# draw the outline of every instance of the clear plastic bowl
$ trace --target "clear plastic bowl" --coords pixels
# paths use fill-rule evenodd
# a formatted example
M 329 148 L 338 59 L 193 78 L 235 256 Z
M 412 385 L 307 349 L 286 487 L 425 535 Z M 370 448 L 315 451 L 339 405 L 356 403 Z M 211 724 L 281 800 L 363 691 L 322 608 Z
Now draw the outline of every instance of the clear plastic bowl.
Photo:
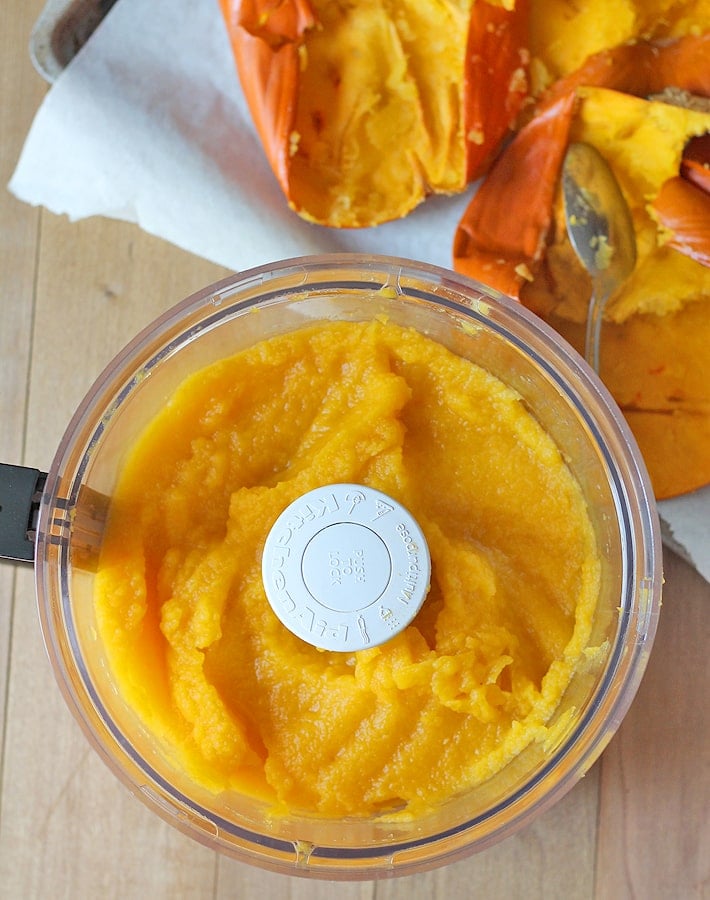
M 41 624 L 52 665 L 67 702 L 90 741 L 115 774 L 149 807 L 177 828 L 210 847 L 274 871 L 338 880 L 412 873 L 453 861 L 510 835 L 560 798 L 594 763 L 618 727 L 638 687 L 651 648 L 659 611 L 662 578 L 659 528 L 648 477 L 629 429 L 610 395 L 580 357 L 548 327 L 521 306 L 449 271 L 394 258 L 347 255 L 295 259 L 253 269 L 204 289 L 173 308 L 136 337 L 101 374 L 72 419 L 49 471 L 38 521 L 36 576 Z M 320 319 L 364 320 L 379 314 L 417 330 L 484 367 L 516 390 L 557 443 L 586 496 L 602 560 L 601 591 L 593 640 L 608 640 L 608 654 L 601 671 L 576 675 L 556 715 L 574 705 L 574 721 L 553 747 L 532 746 L 484 785 L 443 804 L 435 812 L 408 823 L 292 816 L 270 819 L 259 802 L 239 795 L 214 795 L 185 779 L 118 695 L 97 633 L 92 598 L 95 562 L 106 498 L 110 496 L 124 454 L 186 374 L 266 338 Z

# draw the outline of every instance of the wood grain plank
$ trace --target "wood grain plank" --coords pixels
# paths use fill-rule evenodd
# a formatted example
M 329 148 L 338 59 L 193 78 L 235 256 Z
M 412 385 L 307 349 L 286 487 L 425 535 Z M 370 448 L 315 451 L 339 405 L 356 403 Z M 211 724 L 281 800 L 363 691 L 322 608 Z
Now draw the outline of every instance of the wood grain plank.
M 710 897 L 710 721 L 708 699 L 710 688 L 710 586 L 683 561 L 668 551 L 665 555 L 666 583 L 658 632 L 648 667 L 635 701 L 602 760 L 597 896 L 601 900 L 613 900 L 620 897 L 642 900 L 690 900 Z
M 62 701 L 44 651 L 33 600 L 32 572 L 23 572 L 19 584 L 12 638 L 14 648 L 8 692 L 8 720 L 0 834 L 0 880 L 12 898 L 77 897 L 212 897 L 215 878 L 215 854 L 163 823 L 120 784 L 92 751 Z M 75 407 L 106 362 L 144 325 L 183 296 L 225 274 L 223 270 L 182 252 L 123 223 L 100 220 L 73 224 L 44 212 L 37 286 L 37 303 L 31 367 L 26 457 L 37 467 L 46 468 Z
M 6 754 L 6 776 L 3 792 L 3 814 L 0 835 L 0 895 L 15 900 L 39 900 L 45 898 L 103 898 L 119 900 L 136 898 L 211 897 L 214 874 L 214 854 L 163 823 L 127 791 L 107 769 L 81 733 L 62 700 L 40 641 L 32 600 L 32 574 L 28 571 L 21 573 L 19 596 L 12 640 L 24 651 L 14 655 L 9 700 L 10 715 Z
M 591 900 L 594 892 L 595 842 L 598 799 L 598 766 L 594 769 L 564 798 L 537 821 L 502 843 L 462 861 L 429 872 L 408 876 L 349 884 L 293 878 L 260 871 L 224 858 L 219 860 L 216 900 L 230 900 L 239 896 L 256 897 L 262 894 L 273 900 L 325 899 L 333 896 L 347 900 L 446 900 L 469 897 L 524 897 L 530 900 Z M 246 893 L 236 893 L 235 884 Z
M 247 900 L 247 898 L 263 898 L 263 900 L 333 900 L 375 900 L 377 887 L 373 881 L 353 882 L 334 882 L 272 873 L 222 857 L 219 862 L 215 900 Z
M 30 343 L 34 298 L 34 284 L 39 222 L 39 212 L 16 201 L 5 189 L 0 194 L 0 345 L 0 461 L 16 464 L 22 463 L 29 370 Z M 0 8 L 0 160 L 0 183 L 4 186 L 11 176 L 34 111 L 42 97 L 44 86 L 29 65 L 26 48 L 28 34 L 41 0 L 20 4 L 14 1 Z M 0 563 L 0 747 L 2 747 L 6 716 L 5 704 L 9 663 L 11 626 L 16 569 L 12 564 Z
M 449 900 L 453 898 L 525 898 L 529 900 L 590 900 L 593 895 L 594 873 L 594 837 L 597 819 L 598 785 L 597 767 L 593 769 L 558 803 L 521 831 L 496 845 L 459 862 L 419 875 L 410 876 L 378 884 L 375 896 L 376 900 L 397 900 L 405 897 L 409 900 Z
M 186 253 L 127 224 L 97 217 L 72 224 L 59 217 L 44 213 L 37 289 L 38 299 L 32 368 L 28 446 L 33 452 L 34 464 L 47 467 L 71 416 L 91 384 L 119 350 L 156 317 L 193 292 L 228 274 L 227 270 Z

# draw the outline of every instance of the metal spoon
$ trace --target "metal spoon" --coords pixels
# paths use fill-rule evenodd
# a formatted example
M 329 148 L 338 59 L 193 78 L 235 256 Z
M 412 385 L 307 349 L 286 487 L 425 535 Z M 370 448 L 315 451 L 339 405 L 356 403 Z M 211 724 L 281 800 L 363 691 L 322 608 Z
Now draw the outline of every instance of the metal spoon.
M 603 157 L 593 146 L 582 142 L 570 143 L 563 165 L 562 182 L 566 227 L 572 245 L 580 261 L 592 278 L 592 290 L 587 317 L 585 341 L 585 358 L 598 373 L 600 334 L 603 311 L 609 298 L 633 270 L 636 259 L 636 244 L 631 215 L 617 181 Z

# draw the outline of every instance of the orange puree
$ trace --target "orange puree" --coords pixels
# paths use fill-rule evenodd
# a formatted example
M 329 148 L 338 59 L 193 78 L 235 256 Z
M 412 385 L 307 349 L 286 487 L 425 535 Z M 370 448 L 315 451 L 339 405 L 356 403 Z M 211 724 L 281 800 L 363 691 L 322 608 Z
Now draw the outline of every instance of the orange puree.
M 97 576 L 96 603 L 99 628 L 118 689 L 143 722 L 192 779 L 213 791 L 236 790 L 267 798 L 275 810 L 305 811 L 335 817 L 393 813 L 416 815 L 492 776 L 529 744 L 550 738 L 550 721 L 576 668 L 596 653 L 588 646 L 598 593 L 598 556 L 582 493 L 557 448 L 515 393 L 493 376 L 414 331 L 380 321 L 364 323 L 320 323 L 261 343 L 190 376 L 140 437 L 124 466 L 116 491 Z M 270 609 L 261 581 L 261 552 L 271 524 L 288 504 L 317 485 L 351 481 L 383 490 L 410 510 L 425 532 L 432 559 L 431 588 L 419 615 L 404 632 L 379 647 L 347 654 L 318 650 L 291 634 Z

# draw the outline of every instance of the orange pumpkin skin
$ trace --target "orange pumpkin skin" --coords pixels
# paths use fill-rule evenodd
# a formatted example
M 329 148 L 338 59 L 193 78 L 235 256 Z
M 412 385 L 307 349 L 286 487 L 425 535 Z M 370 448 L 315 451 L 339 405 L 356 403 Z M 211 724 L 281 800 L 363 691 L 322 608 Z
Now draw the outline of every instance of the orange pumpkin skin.
M 686 178 L 680 175 L 665 182 L 654 201 L 653 206 L 660 224 L 669 232 L 667 244 L 705 266 L 710 266 L 710 195 Z
M 461 219 L 454 238 L 453 253 L 455 269 L 515 298 L 530 269 L 544 252 L 545 240 L 551 221 L 554 199 L 575 105 L 574 93 L 567 93 L 557 99 L 519 131 L 510 145 L 498 158 Z
M 274 14 L 266 15 L 269 6 L 275 5 L 252 0 L 237 3 L 232 0 L 219 0 L 238 70 L 250 73 L 244 84 L 245 94 L 252 118 L 274 173 L 282 187 L 288 183 L 289 136 L 292 132 L 299 70 L 298 43 L 307 29 L 315 26 L 315 20 L 308 0 L 291 0 L 285 3 L 278 3 Z
M 662 92 L 668 85 L 685 88 L 688 92 L 701 96 L 710 96 L 710 32 L 699 35 L 689 34 L 672 41 L 640 40 L 604 50 L 590 56 L 580 68 L 555 82 L 543 96 L 542 102 L 546 104 L 561 96 L 582 86 L 606 87 L 639 97 Z
M 244 93 L 268 161 L 290 206 L 307 220 L 336 227 L 367 227 L 405 216 L 431 193 L 457 193 L 486 170 L 504 138 L 510 133 L 528 91 L 526 44 L 529 0 L 517 0 L 513 11 L 497 5 L 497 0 L 473 0 L 450 4 L 404 0 L 397 4 L 327 4 L 320 0 L 248 0 L 220 0 Z M 431 48 L 449 41 L 451 53 Z M 440 33 L 429 33 L 439 17 Z M 314 73 L 321 72 L 322 91 Z
M 467 181 L 473 181 L 485 173 L 507 134 L 514 128 L 518 114 L 528 94 L 527 68 L 529 57 L 526 47 L 527 43 L 529 16 L 529 0 L 518 0 L 513 11 L 484 2 L 475 2 L 471 12 L 464 72 L 464 93 L 467 158 Z

